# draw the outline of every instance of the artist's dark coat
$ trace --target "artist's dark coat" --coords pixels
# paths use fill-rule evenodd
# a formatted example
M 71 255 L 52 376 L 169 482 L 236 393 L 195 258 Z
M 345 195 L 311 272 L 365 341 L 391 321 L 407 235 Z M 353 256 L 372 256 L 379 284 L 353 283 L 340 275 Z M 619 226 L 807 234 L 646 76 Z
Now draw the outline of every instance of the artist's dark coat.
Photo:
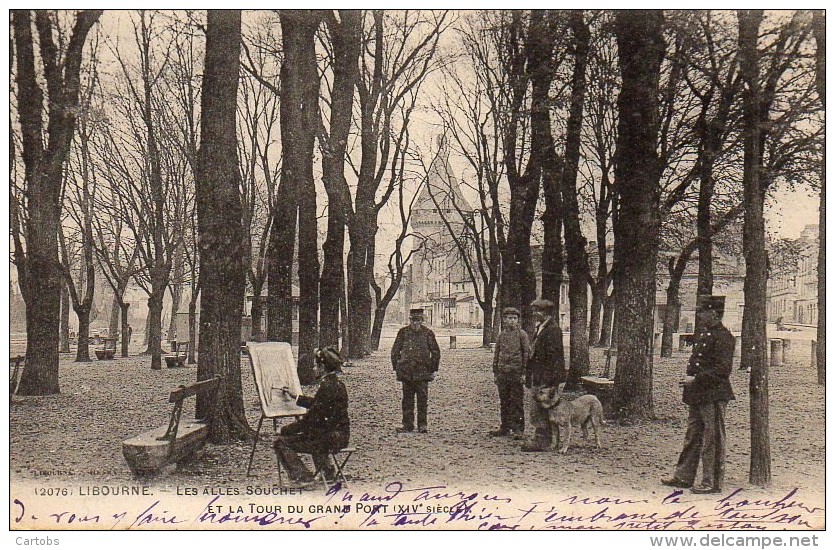
M 322 379 L 314 397 L 298 396 L 297 404 L 308 409 L 307 413 L 299 420 L 283 427 L 281 431 L 282 435 L 291 435 L 302 434 L 326 438 L 331 441 L 345 442 L 334 447 L 344 447 L 348 443 L 350 428 L 350 422 L 348 414 L 348 394 L 344 384 L 335 373 L 328 373 Z
M 553 319 L 549 319 L 537 334 L 533 338 L 531 354 L 526 367 L 526 386 L 556 386 L 566 380 L 567 376 L 564 358 L 562 351 L 562 334 L 557 324 Z
M 397 380 L 409 382 L 431 381 L 434 373 L 438 371 L 440 360 L 440 350 L 433 332 L 425 326 L 421 326 L 417 331 L 410 326 L 405 326 L 399 330 L 391 351 L 391 359 L 392 365 L 397 374 Z
M 735 338 L 727 328 L 721 323 L 713 327 L 703 329 L 694 335 L 694 345 L 687 369 L 687 375 L 695 377 L 694 381 L 684 387 L 683 400 L 685 404 L 694 405 L 710 402 L 734 400 L 734 396 L 729 379 L 732 369 Z

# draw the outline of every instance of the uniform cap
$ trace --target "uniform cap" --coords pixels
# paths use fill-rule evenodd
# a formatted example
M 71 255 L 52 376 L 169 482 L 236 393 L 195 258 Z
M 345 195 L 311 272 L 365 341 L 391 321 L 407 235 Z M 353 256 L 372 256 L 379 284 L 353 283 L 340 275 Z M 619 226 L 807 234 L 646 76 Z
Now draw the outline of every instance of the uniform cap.
M 417 318 L 415 317 L 423 318 L 424 316 L 424 310 L 421 308 L 413 308 L 409 310 L 409 317 L 412 318 Z

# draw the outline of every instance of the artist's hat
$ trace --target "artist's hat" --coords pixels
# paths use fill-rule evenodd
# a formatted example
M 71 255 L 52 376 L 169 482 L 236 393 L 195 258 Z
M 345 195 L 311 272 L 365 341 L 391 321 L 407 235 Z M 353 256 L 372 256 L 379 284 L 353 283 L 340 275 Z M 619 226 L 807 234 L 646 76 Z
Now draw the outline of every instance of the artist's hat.
M 325 366 L 326 370 L 331 371 L 342 372 L 341 367 L 343 363 L 341 356 L 335 346 L 328 346 L 328 347 L 315 350 L 314 356 Z
M 697 310 L 706 311 L 715 311 L 720 314 L 724 314 L 725 302 L 725 296 L 711 295 L 700 295 L 697 299 Z

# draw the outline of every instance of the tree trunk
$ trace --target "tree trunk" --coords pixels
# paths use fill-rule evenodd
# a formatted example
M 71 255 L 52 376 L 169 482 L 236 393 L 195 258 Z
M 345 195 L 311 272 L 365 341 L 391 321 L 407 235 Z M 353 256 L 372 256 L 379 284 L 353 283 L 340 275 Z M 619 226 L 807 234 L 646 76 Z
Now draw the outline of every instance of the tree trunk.
M 188 364 L 196 364 L 197 325 L 197 301 L 199 294 L 199 288 L 196 293 L 193 288 L 193 294 L 189 304 L 188 316 L 189 332 L 189 351 L 187 361 Z
M 75 362 L 92 362 L 89 350 L 90 322 L 90 307 L 80 307 L 75 309 L 78 320 L 78 331 L 77 350 Z
M 252 331 L 252 340 L 256 342 L 264 341 L 264 336 L 262 332 L 263 316 L 263 303 L 261 299 L 261 295 L 263 291 L 264 279 L 252 280 L 253 292 L 253 300 L 251 309 Z
M 681 306 L 679 298 L 679 281 L 675 281 L 671 280 L 666 292 L 667 296 L 667 305 L 663 321 L 661 347 L 660 356 L 666 358 L 672 357 L 673 347 L 673 337 L 680 314 Z
M 825 385 L 826 329 L 826 275 L 826 264 L 825 260 L 826 244 L 825 232 L 826 208 L 826 182 L 825 141 L 821 152 L 820 173 L 821 171 L 820 181 L 819 232 L 819 245 L 817 269 L 817 303 L 818 307 L 817 328 L 817 377 L 819 385 Z M 825 37 L 825 13 L 821 10 L 814 10 L 813 15 L 813 29 L 816 42 L 816 87 L 822 109 L 825 110 L 826 103 L 825 84 Z
M 352 227 L 349 235 L 351 244 L 348 256 L 348 267 L 349 271 L 348 280 L 348 328 L 349 336 L 348 357 L 353 358 L 362 358 L 369 354 L 369 343 L 372 301 L 370 287 L 367 275 L 368 238 L 366 234 L 368 230 L 367 223 L 358 219 L 363 217 L 357 212 L 357 222 Z
M 151 365 L 151 370 L 160 370 L 162 361 L 162 348 L 161 344 L 162 340 L 161 330 L 163 305 L 162 300 L 163 293 L 153 289 L 148 298 L 148 318 L 147 347 L 145 353 L 151 355 L 152 360 Z
M 119 299 L 114 291 L 113 301 L 112 299 L 111 305 L 110 320 L 109 318 L 108 331 L 109 335 L 115 337 L 116 334 L 118 334 L 120 317 L 120 306 Z
M 283 145 L 282 185 L 289 179 L 294 179 L 298 200 L 298 256 L 300 296 L 299 301 L 299 332 L 298 373 L 301 384 L 311 384 L 314 380 L 314 364 L 313 351 L 318 345 L 319 268 L 316 214 L 316 193 L 313 175 L 313 148 L 319 121 L 319 82 L 316 61 L 315 34 L 320 22 L 320 13 L 303 10 L 282 10 L 280 15 L 284 56 L 281 68 L 282 92 L 280 100 L 282 147 Z
M 339 344 L 341 295 L 344 285 L 344 248 L 347 217 L 351 208 L 349 190 L 344 174 L 347 143 L 352 117 L 354 93 L 359 72 L 358 60 L 361 48 L 362 14 L 355 10 L 340 10 L 340 22 L 334 16 L 327 19 L 333 46 L 333 80 L 331 106 L 330 135 L 325 145 L 326 153 L 322 157 L 323 180 L 328 197 L 328 217 L 327 236 L 323 248 L 323 265 L 320 286 L 320 302 L 321 328 L 320 341 L 323 346 Z M 346 323 L 346 318 L 341 316 L 342 323 Z
M 659 75 L 666 48 L 663 33 L 664 16 L 661 11 L 617 11 L 615 24 L 622 86 L 618 101 L 618 161 L 616 165 L 616 181 L 620 182 L 619 214 L 615 224 L 616 239 L 615 256 L 617 298 L 616 302 L 618 362 L 614 387 L 614 407 L 620 414 L 633 418 L 654 418 L 652 387 L 656 262 L 659 243 L 660 219 L 659 213 L 661 168 L 656 148 L 659 127 L 658 106 Z
M 486 304 L 482 307 L 482 314 L 483 318 L 482 323 L 482 348 L 490 348 L 490 346 L 495 340 L 493 328 L 493 323 L 494 309 L 490 304 L 492 301 L 492 296 L 488 297 L 488 304 Z
M 128 322 L 129 317 L 128 316 L 130 303 L 120 302 L 121 316 L 121 357 L 129 357 L 129 347 L 132 336 L 132 329 Z
M 743 313 L 741 366 L 750 370 L 749 390 L 750 396 L 751 449 L 749 483 L 767 487 L 771 481 L 771 465 L 769 431 L 769 409 L 766 322 L 766 293 L 767 265 L 765 247 L 765 231 L 763 214 L 764 194 L 760 179 L 761 148 L 759 73 L 759 53 L 757 47 L 759 29 L 763 16 L 763 10 L 739 10 L 739 39 L 741 75 L 746 85 L 743 115 L 744 119 L 744 161 L 743 182 L 745 207 L 743 237 L 743 252 L 746 264 L 744 287 L 745 308 Z
M 183 279 L 185 270 L 183 245 L 179 242 L 175 247 L 173 262 L 173 272 L 172 283 L 170 286 L 170 291 L 172 300 L 171 315 L 168 332 L 169 336 L 176 334 L 177 341 L 182 341 L 184 335 L 177 334 L 177 313 L 179 312 L 183 289 Z
M 578 195 L 576 185 L 580 155 L 581 135 L 583 119 L 583 107 L 586 91 L 586 80 L 585 75 L 590 37 L 589 29 L 584 20 L 582 10 L 573 10 L 569 16 L 574 40 L 574 51 L 575 63 L 573 71 L 569 117 L 567 123 L 564 161 L 561 182 L 564 210 L 563 222 L 565 226 L 565 234 L 569 283 L 570 331 L 570 360 L 566 389 L 577 389 L 581 378 L 589 373 L 588 292 L 589 263 L 586 248 L 586 240 L 581 231 Z
M 69 323 L 70 319 L 70 301 L 69 292 L 66 283 L 64 283 L 61 288 L 61 323 L 59 344 L 61 353 L 70 353 Z
M 615 311 L 615 294 L 613 289 L 613 292 L 604 298 L 602 316 L 601 335 L 599 345 L 602 347 L 607 348 L 611 347 L 613 341 L 614 309 Z
M 240 355 L 241 320 L 246 288 L 244 254 L 247 241 L 242 221 L 242 204 L 236 145 L 236 111 L 241 42 L 241 12 L 237 10 L 209 10 L 207 18 L 205 67 L 201 103 L 201 143 L 199 157 L 199 172 L 196 178 L 196 199 L 200 261 L 201 302 L 198 381 L 220 376 L 220 384 L 214 396 L 198 395 L 197 416 L 207 418 L 210 424 L 209 437 L 213 443 L 227 443 L 231 440 L 248 438 L 252 435 L 245 416 L 241 378 Z
M 28 211 L 25 265 L 18 265 L 25 280 L 23 294 L 26 305 L 27 336 L 26 367 L 22 374 L 18 389 L 19 395 L 47 395 L 59 393 L 59 343 L 62 270 L 59 258 L 58 233 L 60 229 L 62 170 L 68 155 L 75 127 L 80 81 L 79 76 L 84 43 L 89 30 L 101 15 L 101 10 L 80 11 L 76 16 L 76 21 L 62 60 L 58 60 L 59 48 L 54 42 L 51 21 L 47 12 L 39 11 L 36 15 L 39 38 L 39 51 L 45 67 L 52 69 L 39 76 L 35 67 L 35 51 L 29 10 L 14 10 L 12 20 L 15 51 L 17 55 L 18 114 L 21 128 L 22 152 L 27 185 Z M 49 89 L 48 106 L 44 106 L 44 96 L 39 80 L 43 76 Z M 44 137 L 48 137 L 48 146 L 44 148 Z M 46 117 L 47 129 L 43 128 Z
M 349 322 L 348 324 L 349 317 L 347 307 L 347 300 L 346 277 L 342 277 L 342 284 L 339 298 L 340 302 L 340 317 L 343 321 L 341 324 L 341 337 L 342 337 L 340 350 L 342 357 L 347 357 L 346 349 L 349 345 Z
M 605 291 L 600 289 L 600 283 L 596 281 L 592 288 L 592 299 L 590 308 L 589 323 L 589 346 L 596 346 L 600 344 L 601 338 L 601 324 L 603 303 L 605 296 Z

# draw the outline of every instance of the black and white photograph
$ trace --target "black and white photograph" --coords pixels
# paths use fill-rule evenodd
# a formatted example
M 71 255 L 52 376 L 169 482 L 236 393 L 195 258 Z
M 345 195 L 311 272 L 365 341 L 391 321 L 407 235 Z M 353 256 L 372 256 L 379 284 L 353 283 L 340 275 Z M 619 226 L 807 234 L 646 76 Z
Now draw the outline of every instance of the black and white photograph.
M 198 4 L 188 9 L 9 9 L 9 532 L 14 545 L 65 545 L 71 531 L 606 531 L 565 540 L 619 544 L 611 531 L 645 532 L 640 546 L 820 546 L 826 531 L 825 11 L 821 9 L 579 9 L 575 6 L 522 9 L 508 4 L 481 9 L 446 9 L 401 3 L 389 7 L 216 9 Z

